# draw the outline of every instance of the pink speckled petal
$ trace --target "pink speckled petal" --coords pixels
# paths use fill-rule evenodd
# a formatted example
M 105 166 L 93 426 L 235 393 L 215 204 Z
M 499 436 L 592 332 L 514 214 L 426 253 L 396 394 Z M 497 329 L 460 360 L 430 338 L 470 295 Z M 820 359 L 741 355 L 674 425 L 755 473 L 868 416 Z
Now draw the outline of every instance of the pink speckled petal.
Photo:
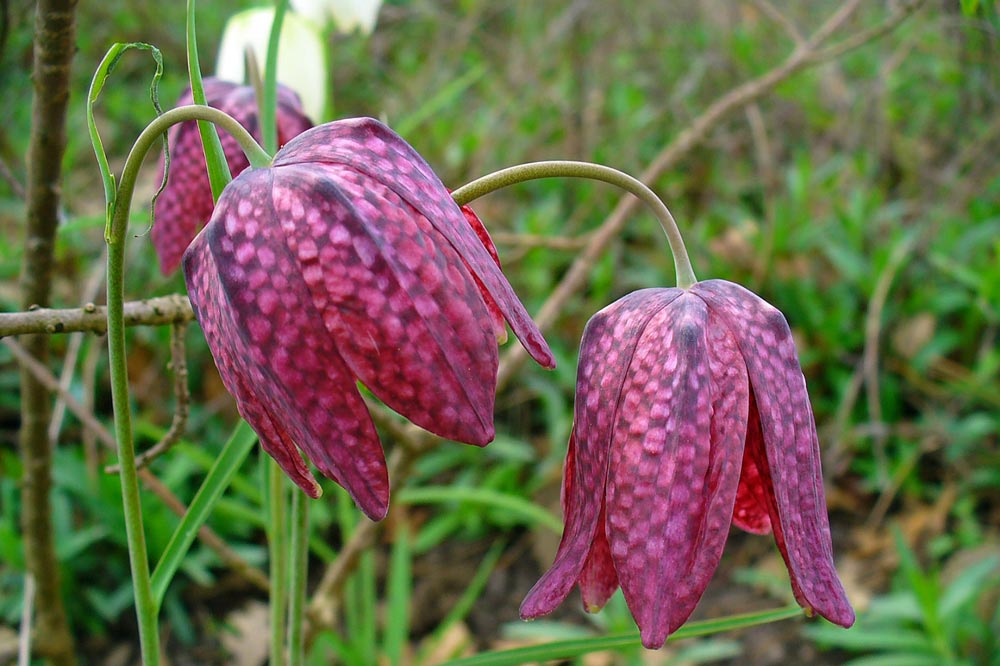
M 784 539 L 786 562 L 801 605 L 842 626 L 850 626 L 854 621 L 854 614 L 835 569 L 822 477 L 819 445 L 807 390 L 789 327 L 783 315 L 775 308 L 741 286 L 720 279 L 697 283 L 691 290 L 703 298 L 735 334 L 746 363 L 759 414 L 766 459 L 755 460 L 762 478 L 770 475 L 775 504 L 769 518 L 777 540 L 780 532 Z
M 436 175 L 420 155 L 391 129 L 373 119 L 359 118 L 326 123 L 296 137 L 275 155 L 274 166 L 308 163 L 325 163 L 346 165 L 381 182 L 429 220 L 444 242 L 450 243 L 495 302 L 530 355 L 543 367 L 554 368 L 555 360 L 547 344 L 510 285 Z
M 610 460 L 607 498 L 608 532 L 612 555 L 625 597 L 639 627 L 643 646 L 657 649 L 690 615 L 717 567 L 728 533 L 735 497 L 747 415 L 747 378 L 732 336 L 724 327 L 710 325 L 708 308 L 702 300 L 687 292 L 657 313 L 647 325 L 637 345 L 622 394 Z
M 179 265 L 185 249 L 212 214 L 214 204 L 206 168 L 201 138 L 196 122 L 186 122 L 173 126 L 168 133 L 171 161 L 166 187 L 156 201 L 154 211 L 154 224 L 150 234 L 160 262 L 161 272 L 165 275 L 173 272 Z M 209 77 L 204 82 L 207 104 L 230 114 L 256 138 L 260 140 L 255 94 L 252 88 Z M 278 86 L 277 124 L 279 144 L 284 144 L 313 125 L 303 113 L 297 95 L 285 86 Z M 220 140 L 231 174 L 235 178 L 250 164 L 236 140 L 226 132 L 220 132 Z M 192 104 L 193 98 L 188 88 L 178 101 L 177 106 Z M 163 166 L 161 162 L 160 175 L 162 179 Z
M 473 280 L 450 245 L 438 242 L 427 220 L 385 186 L 349 168 L 332 165 L 276 167 L 273 194 L 276 215 L 327 330 L 338 340 L 338 349 L 357 377 L 383 401 L 416 424 L 447 438 L 478 445 L 486 445 L 494 437 L 493 410 L 498 354 L 485 306 Z
M 221 369 L 233 367 L 266 406 L 273 427 L 279 423 L 284 430 L 282 442 L 268 441 L 267 450 L 287 449 L 287 441 L 294 441 L 323 473 L 344 486 L 367 515 L 377 521 L 387 512 L 389 489 L 385 463 L 379 439 L 350 372 L 325 328 L 315 323 L 321 321 L 296 261 L 285 245 L 271 205 L 272 170 L 251 170 L 241 175 L 226 188 L 211 221 L 192 245 L 185 258 L 185 272 L 192 301 L 200 323 L 207 329 L 230 316 L 233 326 L 228 339 L 208 340 Z M 248 410 L 243 413 L 263 438 L 267 438 L 267 424 Z M 221 293 L 209 292 L 203 284 L 218 280 Z M 210 252 L 215 263 L 206 261 L 203 247 Z M 231 376 L 226 386 L 232 390 L 237 383 Z
M 224 385 L 235 398 L 239 412 L 260 436 L 261 445 L 279 464 L 292 480 L 313 498 L 319 498 L 321 490 L 286 431 L 280 427 L 281 421 L 272 417 L 272 413 L 279 410 L 274 400 L 274 393 L 259 390 L 266 386 L 267 381 L 260 367 L 242 350 L 240 333 L 229 309 L 217 306 L 226 302 L 218 276 L 218 270 L 210 250 L 205 242 L 195 242 L 187 256 L 187 280 L 191 301 L 213 354 Z
M 575 408 L 574 449 L 572 472 L 573 483 L 567 487 L 564 505 L 564 532 L 554 563 L 529 592 L 521 606 L 520 613 L 523 619 L 535 618 L 550 612 L 563 601 L 577 582 L 593 543 L 604 495 L 612 430 L 623 395 L 622 391 L 636 345 L 644 328 L 652 316 L 684 292 L 678 289 L 645 289 L 628 295 L 597 313 L 587 324 L 581 344 Z

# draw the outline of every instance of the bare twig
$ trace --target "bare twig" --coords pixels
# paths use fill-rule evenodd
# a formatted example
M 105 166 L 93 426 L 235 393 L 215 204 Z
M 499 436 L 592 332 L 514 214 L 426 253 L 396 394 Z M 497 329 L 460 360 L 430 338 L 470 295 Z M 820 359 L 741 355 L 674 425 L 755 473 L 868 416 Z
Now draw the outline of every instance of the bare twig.
M 60 395 L 65 400 L 67 407 L 80 421 L 84 426 L 92 431 L 100 442 L 112 450 L 117 450 L 117 444 L 112 434 L 93 414 L 86 410 L 72 394 L 63 391 L 58 380 L 51 371 L 30 355 L 24 347 L 14 340 L 8 338 L 0 341 L 9 348 L 21 365 L 47 390 Z M 203 525 L 199 532 L 199 538 L 218 555 L 221 561 L 250 583 L 266 592 L 269 588 L 267 577 L 258 569 L 248 563 L 234 551 L 209 527 Z M 168 508 L 179 516 L 183 516 L 188 508 L 154 475 L 147 469 L 139 469 L 139 477 L 147 488 L 161 499 Z
M 552 236 L 533 234 L 526 234 L 497 231 L 491 233 L 492 240 L 498 245 L 533 248 L 537 247 L 565 251 L 577 251 L 587 244 L 587 235 L 576 237 Z
M 0 337 L 40 333 L 50 334 L 80 331 L 98 333 L 106 333 L 107 325 L 105 307 L 88 304 L 81 308 L 54 309 L 38 308 L 16 313 L 0 313 Z M 125 326 L 144 325 L 148 326 L 190 322 L 195 318 L 187 295 L 173 294 L 140 301 L 127 302 L 124 307 Z
M 147 466 L 153 460 L 167 451 L 180 440 L 185 431 L 189 413 L 190 393 L 188 387 L 188 375 L 184 337 L 186 330 L 186 324 L 176 322 L 171 328 L 171 359 L 170 364 L 174 373 L 174 389 L 176 404 L 175 411 L 170 428 L 157 444 L 136 457 L 136 467 L 140 469 Z M 105 468 L 105 473 L 118 473 L 121 465 L 115 464 Z
M 7 183 L 16 197 L 21 200 L 25 200 L 25 191 L 23 186 L 17 179 L 11 171 L 7 163 L 0 156 L 0 179 Z
M 767 0 L 751 0 L 751 4 L 755 7 L 763 14 L 780 27 L 792 41 L 796 47 L 802 47 L 805 43 L 805 39 L 798 27 L 784 14 L 771 3 Z

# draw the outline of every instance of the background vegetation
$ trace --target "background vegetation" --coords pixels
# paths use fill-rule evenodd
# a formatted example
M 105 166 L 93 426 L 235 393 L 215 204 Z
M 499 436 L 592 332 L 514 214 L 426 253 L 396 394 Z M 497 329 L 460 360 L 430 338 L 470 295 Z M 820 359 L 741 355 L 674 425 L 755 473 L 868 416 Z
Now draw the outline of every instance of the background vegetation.
M 739 281 L 783 310 L 795 330 L 820 431 L 838 564 L 861 619 L 852 631 L 796 620 L 725 637 L 667 645 L 675 663 L 781 664 L 803 659 L 833 664 L 864 656 L 867 664 L 1000 664 L 1000 161 L 1000 20 L 992 3 L 935 0 L 888 35 L 827 64 L 802 72 L 714 128 L 706 142 L 653 183 L 681 224 L 698 275 Z M 522 2 L 412 0 L 384 6 L 374 35 L 330 36 L 330 67 L 337 116 L 382 117 L 418 149 L 453 188 L 495 168 L 537 159 L 570 158 L 602 162 L 636 174 L 721 94 L 780 63 L 796 45 L 766 3 L 719 0 Z M 642 212 L 594 267 L 587 290 L 569 302 L 547 335 L 561 364 L 552 374 L 526 365 L 497 400 L 498 441 L 483 450 L 453 444 L 436 447 L 417 461 L 372 549 L 366 549 L 344 591 L 338 632 L 316 637 L 314 663 L 431 663 L 440 656 L 530 640 L 627 629 L 631 621 L 619 595 L 600 616 L 584 616 L 572 599 L 552 621 L 518 624 L 516 605 L 551 559 L 558 536 L 558 486 L 572 412 L 576 351 L 583 325 L 594 312 L 631 289 L 672 283 L 672 263 L 654 219 Z M 74 416 L 61 418 L 55 459 L 54 526 L 66 604 L 83 663 L 127 663 L 135 631 L 117 479 L 100 471 L 105 457 Z M 112 0 L 80 6 L 53 301 L 65 307 L 100 300 L 105 201 L 85 129 L 84 95 L 97 62 L 112 41 L 150 41 L 165 53 L 162 100 L 172 102 L 186 85 L 182 4 Z M 546 181 L 519 186 L 475 205 L 499 246 L 507 275 L 532 312 L 542 303 L 588 236 L 612 210 L 619 195 L 597 184 Z M 199 542 L 169 592 L 164 615 L 172 663 L 248 663 L 261 591 L 221 564 L 217 553 Z M 19 310 L 16 285 L 22 252 L 24 156 L 30 122 L 32 3 L 7 1 L 0 66 L 0 308 Z M 186 439 L 151 467 L 156 477 L 187 502 L 236 419 L 198 328 L 187 331 L 192 411 Z M 18 374 L 8 348 L 0 345 L 0 663 L 20 622 L 24 561 L 19 523 Z M 735 533 L 696 618 L 773 607 L 791 599 L 772 540 Z M 129 351 L 140 446 L 154 443 L 170 423 L 173 405 L 167 327 L 132 330 Z M 146 102 L 149 60 L 132 55 L 123 61 L 101 97 L 99 121 L 108 152 L 118 164 L 153 112 Z M 265 562 L 257 459 L 251 457 L 208 523 L 236 553 L 257 567 Z M 66 372 L 69 391 L 108 423 L 110 410 L 103 337 L 53 336 L 55 373 Z M 318 575 L 356 528 L 357 513 L 331 484 L 313 508 L 312 570 Z M 131 245 L 127 288 L 132 299 L 184 291 L 181 276 L 160 277 L 148 237 L 140 233 Z M 249 2 L 204 3 L 198 15 L 203 65 L 209 71 L 226 16 Z M 149 493 L 144 508 L 152 556 L 162 551 L 178 519 Z M 839 2 L 773 3 L 805 35 L 815 28 Z M 866 2 L 845 27 L 855 32 L 880 21 L 888 10 L 882 2 Z M 665 656 L 632 649 L 585 663 L 666 663 Z M 146 197 L 154 190 L 155 168 L 147 168 Z M 141 231 L 149 212 L 139 210 L 134 228 Z

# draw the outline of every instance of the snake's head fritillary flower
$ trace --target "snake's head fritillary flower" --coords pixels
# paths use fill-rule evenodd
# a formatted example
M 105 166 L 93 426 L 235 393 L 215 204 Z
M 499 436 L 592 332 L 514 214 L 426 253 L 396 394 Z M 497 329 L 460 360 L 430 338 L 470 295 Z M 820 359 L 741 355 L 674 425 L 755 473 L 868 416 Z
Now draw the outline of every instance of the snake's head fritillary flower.
M 165 275 L 177 270 L 184 252 L 199 230 L 211 217 L 214 205 L 210 183 L 208 178 L 200 133 L 196 121 L 175 124 L 168 132 L 168 144 L 171 161 L 165 188 L 156 200 L 151 238 L 159 258 L 161 270 Z M 260 133 L 254 88 L 210 77 L 203 80 L 207 104 L 231 115 L 259 141 Z M 313 126 L 311 122 L 303 113 L 297 96 L 286 87 L 278 86 L 277 126 L 279 146 Z M 220 139 L 230 171 L 234 177 L 250 165 L 236 140 L 227 133 L 220 132 Z M 192 104 L 193 98 L 189 89 L 178 101 L 177 106 Z
M 754 294 L 728 281 L 708 280 L 683 289 L 645 289 L 630 294 L 596 314 L 586 327 L 581 346 L 574 425 L 566 461 L 563 490 L 565 530 L 553 565 L 528 594 L 520 610 L 526 620 L 551 612 L 578 585 L 587 611 L 602 607 L 620 584 L 647 648 L 658 648 L 690 616 L 719 563 L 731 523 L 754 533 L 772 532 L 789 572 L 797 603 L 839 625 L 850 626 L 855 617 L 834 566 L 814 419 L 790 329 L 782 313 Z
M 555 366 L 551 351 L 510 286 L 474 224 L 456 204 L 430 167 L 404 140 L 374 119 L 351 119 L 321 125 L 296 137 L 275 155 L 271 168 L 247 169 L 225 188 L 210 222 L 186 251 L 184 266 L 191 301 L 227 388 L 235 396 L 240 412 L 260 436 L 262 446 L 308 494 L 316 498 L 320 490 L 299 453 L 300 449 L 325 475 L 345 487 L 369 518 L 378 519 L 386 514 L 389 493 L 384 456 L 357 382 L 410 421 L 444 438 L 485 446 L 494 437 L 493 414 L 498 355 L 492 302 L 535 360 L 545 367 Z

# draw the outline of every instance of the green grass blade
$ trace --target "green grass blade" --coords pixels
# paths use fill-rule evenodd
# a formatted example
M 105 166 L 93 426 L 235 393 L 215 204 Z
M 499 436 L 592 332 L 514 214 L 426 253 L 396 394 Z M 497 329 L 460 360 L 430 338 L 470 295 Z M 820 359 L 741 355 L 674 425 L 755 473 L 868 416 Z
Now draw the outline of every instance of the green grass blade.
M 410 604 L 412 593 L 412 557 L 411 538 L 409 526 L 404 522 L 398 526 L 391 551 L 387 584 L 387 602 L 383 640 L 383 649 L 389 664 L 402 664 L 404 647 L 408 640 L 410 624 Z
M 552 660 L 567 659 L 594 652 L 635 646 L 639 644 L 638 631 L 599 637 L 550 642 L 546 644 L 484 653 L 470 657 L 447 662 L 444 666 L 518 666 L 526 663 Z M 668 640 L 677 640 L 715 634 L 769 623 L 800 616 L 804 613 L 798 606 L 690 623 L 671 635 Z
M 198 121 L 199 131 L 201 135 L 209 178 L 213 195 L 213 201 L 217 201 L 222 191 L 232 178 L 216 128 L 211 122 Z M 203 85 L 200 62 L 197 47 L 195 20 L 195 0 L 188 0 L 187 5 L 186 36 L 189 79 L 193 98 L 196 104 L 207 105 Z
M 397 493 L 397 501 L 409 504 L 436 504 L 452 502 L 463 502 L 477 504 L 506 511 L 511 515 L 519 517 L 529 524 L 547 527 L 557 534 L 562 534 L 562 522 L 550 512 L 519 496 L 511 495 L 488 489 L 456 486 L 452 487 L 442 486 L 428 486 L 420 488 L 407 488 Z
M 237 471 L 257 440 L 256 434 L 245 421 L 241 420 L 233 432 L 193 500 L 187 512 L 174 532 L 152 575 L 152 587 L 154 599 L 158 605 L 162 603 L 165 593 L 176 571 L 195 538 L 199 529 L 205 522 L 213 507 Z

